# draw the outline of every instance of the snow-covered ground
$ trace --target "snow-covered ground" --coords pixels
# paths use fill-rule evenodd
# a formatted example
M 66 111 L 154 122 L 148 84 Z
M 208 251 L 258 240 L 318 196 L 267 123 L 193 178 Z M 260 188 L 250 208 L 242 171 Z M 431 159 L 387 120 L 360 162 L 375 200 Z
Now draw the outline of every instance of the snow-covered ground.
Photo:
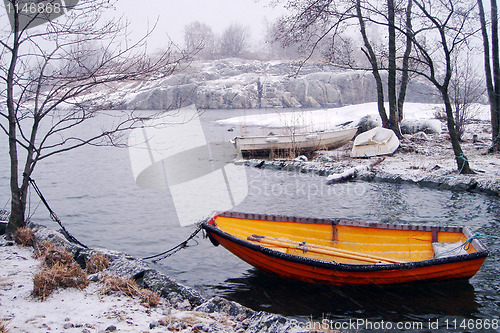
M 398 150 L 391 156 L 387 156 L 385 161 L 376 167 L 377 177 L 384 179 L 395 179 L 417 183 L 426 182 L 437 184 L 445 184 L 450 187 L 469 188 L 476 188 L 490 192 L 500 192 L 500 160 L 498 154 L 486 154 L 491 142 L 491 131 L 489 105 L 474 105 L 474 120 L 469 124 L 463 137 L 462 148 L 472 167 L 477 173 L 473 175 L 460 175 L 457 171 L 457 165 L 445 123 L 439 122 L 442 132 L 434 134 L 426 134 L 422 132 L 410 135 L 405 135 Z M 338 125 L 351 121 L 350 126 L 355 126 L 362 117 L 369 115 L 379 120 L 376 103 L 367 103 L 336 108 L 320 110 L 262 114 L 224 119 L 218 123 L 225 126 L 251 126 L 276 129 L 293 126 L 305 131 L 334 129 Z M 321 153 L 329 158 L 322 158 L 315 162 L 304 162 L 303 169 L 327 169 L 333 173 L 339 173 L 348 168 L 371 162 L 350 157 L 352 142 L 338 149 Z M 405 120 L 412 119 L 431 119 L 435 118 L 436 111 L 443 110 L 443 106 L 439 104 L 405 103 Z M 473 135 L 477 136 L 475 141 Z
M 271 128 L 292 127 L 302 127 L 310 131 L 331 130 L 341 124 L 352 121 L 352 125 L 356 125 L 363 116 L 371 116 L 375 119 L 380 120 L 377 107 L 377 103 L 366 103 L 362 104 L 350 105 L 344 107 L 307 111 L 297 110 L 297 111 L 278 113 L 280 112 L 264 113 L 255 115 L 234 117 L 218 121 L 219 125 L 247 126 L 266 127 Z M 443 105 L 439 104 L 415 103 L 405 103 L 404 111 L 405 119 L 434 119 L 437 111 L 443 109 Z M 484 120 L 489 120 L 489 105 L 478 105 L 475 105 L 475 119 Z M 386 107 L 388 111 L 388 105 Z
M 210 314 L 191 311 L 182 311 L 173 309 L 163 301 L 157 308 L 149 308 L 142 305 L 139 299 L 135 299 L 122 295 L 104 295 L 99 292 L 101 285 L 97 282 L 91 282 L 87 288 L 81 291 L 77 289 L 58 289 L 44 301 L 38 300 L 32 296 L 34 275 L 40 270 L 41 264 L 39 260 L 33 258 L 33 248 L 21 247 L 16 245 L 6 246 L 7 242 L 0 235 L 0 323 L 5 324 L 9 333 L 60 332 L 108 332 L 115 331 L 137 333 L 135 332 L 166 331 L 170 324 L 170 329 L 182 332 L 192 332 L 196 326 L 199 332 L 205 332 L 212 328 L 219 332 L 234 332 L 234 325 L 226 317 L 220 314 Z

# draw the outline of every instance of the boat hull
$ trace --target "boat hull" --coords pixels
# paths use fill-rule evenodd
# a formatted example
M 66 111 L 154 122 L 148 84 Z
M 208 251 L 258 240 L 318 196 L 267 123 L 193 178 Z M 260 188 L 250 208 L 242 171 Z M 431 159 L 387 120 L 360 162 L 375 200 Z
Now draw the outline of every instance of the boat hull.
M 215 244 L 219 244 L 249 264 L 267 272 L 275 274 L 281 277 L 305 282 L 338 285 L 381 285 L 410 283 L 422 281 L 442 281 L 458 279 L 467 279 L 473 276 L 480 268 L 488 254 L 483 245 L 475 241 L 478 251 L 456 256 L 441 258 L 390 264 L 353 264 L 320 260 L 287 253 L 248 241 L 225 232 L 217 227 L 216 219 L 203 225 L 209 236 Z M 377 226 L 384 229 L 387 225 Z M 281 217 L 271 217 L 278 220 Z
M 346 144 L 353 138 L 357 131 L 357 128 L 350 128 L 348 129 L 303 134 L 285 135 L 259 136 L 245 137 L 238 137 L 234 138 L 234 143 L 237 149 L 243 154 L 248 154 L 255 155 L 264 154 L 272 152 L 287 151 L 293 150 L 297 152 L 307 152 L 322 149 L 331 149 L 338 148 Z

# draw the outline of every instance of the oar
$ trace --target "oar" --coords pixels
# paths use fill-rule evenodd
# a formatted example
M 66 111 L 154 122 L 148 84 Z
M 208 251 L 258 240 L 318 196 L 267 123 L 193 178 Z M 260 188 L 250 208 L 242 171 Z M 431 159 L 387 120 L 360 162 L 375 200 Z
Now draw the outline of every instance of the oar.
M 278 241 L 287 243 L 292 244 L 306 251 L 312 248 L 315 249 L 320 249 L 345 253 L 346 254 L 351 254 L 356 256 L 368 258 L 390 263 L 401 263 L 403 262 L 393 259 L 387 258 L 374 255 L 347 250 L 342 249 L 323 246 L 322 245 L 306 244 L 306 242 L 300 243 L 299 242 L 285 239 L 272 238 L 272 237 L 257 235 L 254 234 L 253 237 L 264 239 L 265 238 Z
M 336 248 L 328 247 L 320 245 L 309 244 L 305 244 L 305 242 L 301 243 L 295 241 L 289 240 L 281 240 L 274 237 L 274 240 L 287 242 L 294 245 L 298 246 L 304 250 L 301 246 L 306 246 L 305 250 L 314 249 L 320 249 L 330 251 L 338 252 L 352 255 L 364 258 L 374 259 L 378 262 L 393 263 L 402 263 L 402 261 L 397 260 L 383 257 L 369 254 L 363 253 L 347 250 Z M 264 238 L 273 239 L 266 236 L 252 235 L 255 236 Z
M 325 254 L 344 258 L 373 263 L 399 263 L 402 262 L 397 260 L 366 254 L 360 253 L 352 251 L 334 248 L 330 248 L 323 246 L 319 245 L 315 245 L 305 244 L 289 240 L 281 240 L 274 238 L 269 238 L 265 236 L 253 235 L 247 238 L 250 240 L 256 241 L 272 245 L 285 246 L 290 248 L 294 248 L 303 250 L 304 252 L 309 251 L 316 253 Z

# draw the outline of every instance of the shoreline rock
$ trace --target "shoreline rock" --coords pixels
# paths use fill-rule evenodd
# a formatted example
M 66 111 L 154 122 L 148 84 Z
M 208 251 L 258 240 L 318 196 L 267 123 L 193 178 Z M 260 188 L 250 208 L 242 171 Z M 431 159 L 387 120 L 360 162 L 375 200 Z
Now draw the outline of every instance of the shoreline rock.
M 433 188 L 450 190 L 469 191 L 478 192 L 495 196 L 500 195 L 500 181 L 496 180 L 477 179 L 473 176 L 469 175 L 459 175 L 449 171 L 444 171 L 451 175 L 426 175 L 414 176 L 402 173 L 398 174 L 379 170 L 363 171 L 357 175 L 357 179 L 365 181 L 373 181 L 393 183 L 406 183 Z M 310 173 L 326 177 L 332 174 L 340 173 L 348 167 L 343 163 L 334 163 L 330 162 L 324 163 L 299 161 L 295 160 L 273 160 L 254 159 L 245 161 L 236 161 L 237 164 L 244 164 L 251 167 L 257 167 L 263 169 L 268 169 L 292 172 L 306 173 Z M 360 160 L 359 164 L 367 164 L 373 159 L 367 159 L 366 161 Z
M 141 84 L 131 83 L 121 92 L 110 91 L 113 101 L 117 101 L 115 107 L 119 108 L 153 110 L 161 110 L 174 106 L 194 104 L 201 109 L 231 109 L 336 107 L 377 101 L 375 83 L 372 73 L 360 70 L 341 70 L 332 65 L 310 62 L 302 65 L 297 76 L 298 63 L 291 61 L 269 61 L 249 60 L 233 58 L 208 61 L 194 61 L 185 69 L 161 81 L 146 82 Z M 410 80 L 407 97 L 407 102 L 431 101 L 439 101 L 431 86 L 419 79 Z M 383 71 L 382 76 L 388 75 Z
M 235 332 L 263 333 L 282 332 L 305 332 L 297 321 L 280 315 L 259 311 L 255 311 L 235 302 L 216 296 L 209 299 L 204 298 L 199 292 L 192 288 L 179 283 L 170 277 L 156 270 L 143 260 L 135 258 L 124 253 L 102 248 L 86 248 L 68 241 L 61 232 L 54 230 L 42 225 L 30 223 L 30 227 L 34 232 L 37 242 L 48 241 L 65 248 L 72 253 L 76 261 L 84 268 L 86 261 L 93 255 L 98 253 L 107 256 L 111 261 L 105 273 L 111 273 L 126 278 L 133 278 L 140 287 L 156 291 L 171 305 L 172 311 L 183 312 L 191 312 L 195 317 L 200 313 L 210 314 L 216 317 L 223 317 L 233 326 Z M 150 324 L 150 328 L 165 324 L 168 320 L 161 321 Z M 182 329 L 183 325 L 175 320 L 178 328 Z M 233 330 L 227 331 L 220 328 L 219 332 L 233 332 Z M 199 332 L 203 332 L 201 323 Z
M 473 169 L 477 170 L 477 174 L 469 175 L 463 175 L 458 173 L 453 153 L 445 131 L 441 134 L 426 134 L 419 132 L 412 135 L 405 135 L 398 150 L 391 156 L 387 156 L 385 161 L 372 170 L 358 174 L 357 179 L 368 181 L 395 183 L 406 183 L 431 188 L 461 191 L 471 191 L 489 195 L 500 196 L 500 161 L 497 154 L 486 154 L 487 146 L 478 144 L 472 140 L 467 140 L 462 143 L 463 148 L 471 163 Z M 332 151 L 319 151 L 317 157 L 311 161 L 306 161 L 283 159 L 268 160 L 264 159 L 238 160 L 235 164 L 242 164 L 252 167 L 302 173 L 310 173 L 326 177 L 331 174 L 340 173 L 349 168 L 361 165 L 368 164 L 379 157 L 365 158 L 351 158 L 350 153 L 352 142 L 340 148 Z M 486 134 L 476 130 L 471 133 L 482 133 L 482 140 L 487 140 Z

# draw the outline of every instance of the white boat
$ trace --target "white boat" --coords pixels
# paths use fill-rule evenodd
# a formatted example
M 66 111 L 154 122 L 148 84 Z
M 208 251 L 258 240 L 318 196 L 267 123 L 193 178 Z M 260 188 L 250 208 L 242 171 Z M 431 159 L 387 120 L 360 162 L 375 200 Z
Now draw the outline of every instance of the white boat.
M 0 209 L 0 235 L 2 235 L 6 232 L 5 231 L 8 221 L 10 213 L 6 211 L 6 210 Z
M 351 153 L 351 157 L 368 157 L 393 154 L 398 147 L 400 143 L 398 138 L 392 130 L 380 127 L 377 127 L 358 135 L 354 141 L 353 147 Z
M 235 137 L 232 142 L 239 151 L 245 155 L 257 155 L 265 153 L 271 153 L 281 151 L 294 151 L 295 153 L 306 152 L 323 149 L 330 149 L 337 148 L 346 144 L 353 138 L 357 131 L 357 127 L 332 131 L 313 132 L 297 134 L 283 135 L 254 136 L 242 137 Z

